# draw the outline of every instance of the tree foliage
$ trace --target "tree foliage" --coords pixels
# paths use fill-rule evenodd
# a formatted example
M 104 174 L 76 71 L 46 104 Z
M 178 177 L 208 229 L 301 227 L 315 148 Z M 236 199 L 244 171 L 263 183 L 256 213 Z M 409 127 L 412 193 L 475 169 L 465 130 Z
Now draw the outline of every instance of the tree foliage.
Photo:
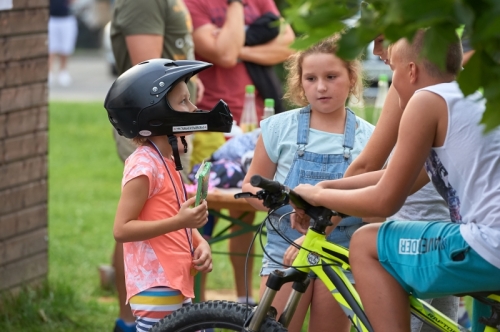
M 294 47 L 304 48 L 336 32 L 343 32 L 339 48 L 339 56 L 346 59 L 351 59 L 361 54 L 366 47 L 377 35 L 384 34 L 386 39 L 393 42 L 401 38 L 411 39 L 419 28 L 429 28 L 429 38 L 426 38 L 423 53 L 438 65 L 444 65 L 447 46 L 456 39 L 456 31 L 466 26 L 465 33 L 475 52 L 458 77 L 459 85 L 466 96 L 482 88 L 486 102 L 486 111 L 482 120 L 488 131 L 500 124 L 500 0 L 367 0 L 360 4 L 359 0 L 288 0 L 288 8 L 284 9 L 284 16 L 292 25 L 296 31 L 304 36 L 295 42 Z

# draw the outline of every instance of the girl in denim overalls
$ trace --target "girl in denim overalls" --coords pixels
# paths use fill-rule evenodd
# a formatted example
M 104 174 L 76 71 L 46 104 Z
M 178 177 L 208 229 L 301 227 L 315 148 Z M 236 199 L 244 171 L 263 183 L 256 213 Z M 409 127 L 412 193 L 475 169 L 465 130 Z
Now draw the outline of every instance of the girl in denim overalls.
M 361 70 L 359 61 L 344 61 L 335 56 L 338 35 L 322 41 L 308 49 L 294 54 L 287 62 L 288 75 L 287 80 L 288 90 L 285 97 L 294 103 L 303 107 L 273 116 L 261 122 L 262 133 L 257 143 L 253 160 L 243 184 L 243 191 L 255 192 L 259 189 L 250 186 L 249 179 L 256 174 L 282 182 L 292 189 L 299 184 L 308 183 L 313 185 L 324 180 L 341 178 L 351 162 L 363 149 L 373 130 L 373 126 L 358 117 L 344 105 L 351 94 L 360 94 L 361 87 L 360 80 Z M 349 331 L 350 323 L 338 304 L 321 281 L 312 279 L 311 283 L 303 297 L 289 327 L 289 331 L 300 331 L 308 308 L 311 305 L 309 330 L 314 332 L 331 331 Z M 276 229 L 301 245 L 303 239 L 302 234 L 291 228 L 289 215 L 279 220 L 283 214 L 292 210 L 289 205 L 278 210 L 266 223 L 268 236 L 261 274 L 261 293 L 271 271 L 282 268 L 283 257 L 290 245 L 277 233 Z M 360 218 L 349 217 L 343 220 L 328 236 L 329 241 L 348 247 L 353 232 L 364 224 Z M 292 284 L 286 284 L 276 296 L 272 304 L 280 314 L 288 298 Z M 260 210 L 267 210 L 257 199 L 248 199 L 249 203 Z

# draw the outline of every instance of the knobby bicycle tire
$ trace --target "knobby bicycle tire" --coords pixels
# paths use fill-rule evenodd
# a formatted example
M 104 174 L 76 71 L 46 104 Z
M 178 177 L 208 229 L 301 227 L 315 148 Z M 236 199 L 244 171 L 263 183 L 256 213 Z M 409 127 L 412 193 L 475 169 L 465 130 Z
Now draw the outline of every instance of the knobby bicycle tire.
M 161 320 L 153 326 L 150 332 L 187 332 L 202 331 L 205 329 L 213 329 L 213 331 L 221 331 L 214 328 L 220 328 L 224 331 L 241 331 L 246 317 L 251 313 L 246 305 L 238 303 L 225 301 L 206 301 L 208 302 L 197 303 L 182 308 L 174 312 Z M 266 317 L 263 322 L 259 332 L 286 332 L 287 330 L 279 323 L 270 317 Z

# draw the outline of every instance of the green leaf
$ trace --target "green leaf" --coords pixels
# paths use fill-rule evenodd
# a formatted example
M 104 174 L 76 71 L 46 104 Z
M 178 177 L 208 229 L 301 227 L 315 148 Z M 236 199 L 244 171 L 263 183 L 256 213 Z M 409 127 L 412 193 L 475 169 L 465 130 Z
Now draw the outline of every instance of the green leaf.
M 496 98 L 498 99 L 491 99 L 487 100 L 486 105 L 486 109 L 484 113 L 482 118 L 481 123 L 485 124 L 485 132 L 488 132 L 500 125 L 500 98 Z
M 443 70 L 445 70 L 446 66 L 446 55 L 450 44 L 459 40 L 455 32 L 456 27 L 449 24 L 443 24 L 437 26 L 431 27 L 426 33 L 426 37 L 424 40 L 424 47 L 421 55 L 437 65 L 437 66 Z
M 469 95 L 473 93 L 478 90 L 481 85 L 481 56 L 480 52 L 475 52 L 474 54 L 467 63 L 464 68 L 459 75 L 458 80 L 459 85 L 461 89 L 465 96 Z
M 475 24 L 475 28 L 476 36 L 475 41 L 480 41 L 487 40 L 491 38 L 498 38 L 500 30 L 500 12 L 489 12 L 477 18 Z
M 361 30 L 357 28 L 353 28 L 348 30 L 345 34 L 343 34 L 339 43 L 339 47 L 337 51 L 337 56 L 343 59 L 348 60 L 352 60 L 356 58 L 363 52 L 370 41 L 376 37 L 376 35 L 366 41 L 366 33 L 365 36 L 365 40 L 362 40 Z

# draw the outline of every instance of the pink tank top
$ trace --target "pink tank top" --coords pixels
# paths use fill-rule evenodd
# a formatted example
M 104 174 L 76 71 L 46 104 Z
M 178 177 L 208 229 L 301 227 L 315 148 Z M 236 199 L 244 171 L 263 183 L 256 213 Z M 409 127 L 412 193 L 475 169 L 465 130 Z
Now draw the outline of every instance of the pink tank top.
M 166 286 L 181 291 L 183 295 L 189 298 L 194 298 L 194 278 L 190 273 L 192 259 L 190 247 L 185 229 L 181 229 L 144 241 L 123 243 L 124 252 L 125 274 L 127 294 L 127 302 L 131 297 L 144 290 L 157 286 Z M 122 183 L 122 189 L 128 181 L 140 176 L 147 176 L 149 180 L 149 196 L 138 218 L 144 222 L 174 217 L 179 211 L 178 197 L 181 204 L 185 201 L 182 187 L 183 183 L 173 161 L 165 158 L 166 163 L 175 184 L 175 189 L 158 153 L 150 146 L 140 146 L 135 151 L 126 161 Z

